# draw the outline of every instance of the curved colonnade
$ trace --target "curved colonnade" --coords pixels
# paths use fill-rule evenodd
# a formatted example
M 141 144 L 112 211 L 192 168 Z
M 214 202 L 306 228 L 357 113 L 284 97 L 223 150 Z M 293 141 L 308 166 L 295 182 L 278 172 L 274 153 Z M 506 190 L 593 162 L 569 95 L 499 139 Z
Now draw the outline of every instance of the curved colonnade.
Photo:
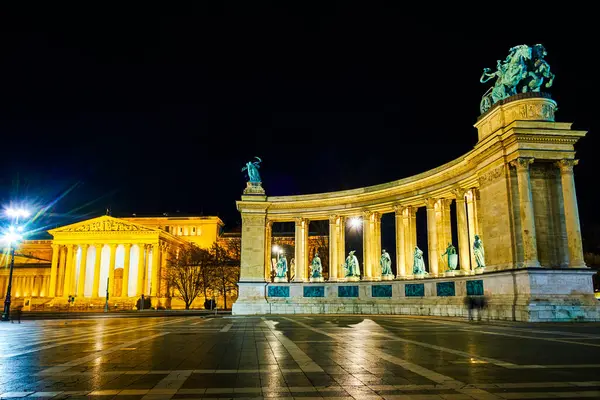
M 456 202 L 457 244 L 461 277 L 446 279 L 464 289 L 466 276 L 471 275 L 474 267 L 471 248 L 475 234 L 482 235 L 485 245 L 486 269 L 480 276 L 486 293 L 499 301 L 520 292 L 522 304 L 526 309 L 529 299 L 522 293 L 541 295 L 546 288 L 534 288 L 533 276 L 540 276 L 540 271 L 547 271 L 542 281 L 552 281 L 551 286 L 566 281 L 564 289 L 553 288 L 548 298 L 562 291 L 581 293 L 588 305 L 591 292 L 591 276 L 584 263 L 573 173 L 575 143 L 587 133 L 570 129 L 572 124 L 553 122 L 556 102 L 538 93 L 514 96 L 481 116 L 475 125 L 479 139 L 473 150 L 457 159 L 432 170 L 393 182 L 353 190 L 296 196 L 267 197 L 261 185 L 249 183 L 237 205 L 242 217 L 242 249 L 240 294 L 233 313 L 241 314 L 271 312 L 316 312 L 304 305 L 312 302 L 291 286 L 290 296 L 271 296 L 266 281 L 270 273 L 271 223 L 295 221 L 295 250 L 296 272 L 294 282 L 306 287 L 309 260 L 307 254 L 308 226 L 311 220 L 329 220 L 329 280 L 342 287 L 344 279 L 341 267 L 345 257 L 345 220 L 358 215 L 363 218 L 363 256 L 364 278 L 372 288 L 380 277 L 379 258 L 381 252 L 380 219 L 383 213 L 395 213 L 397 279 L 412 283 L 412 249 L 417 245 L 415 215 L 418 208 L 425 207 L 427 211 L 427 234 L 430 278 L 442 279 L 444 272 L 439 269 L 438 261 L 448 242 L 453 242 L 450 225 L 450 202 Z M 354 312 L 407 312 L 406 302 L 430 301 L 434 304 L 442 299 L 409 298 L 401 293 L 393 293 L 387 301 L 360 295 L 351 301 Z M 332 307 L 320 308 L 318 312 L 349 312 L 339 294 L 325 284 L 322 302 Z M 508 271 L 518 271 L 527 291 L 517 282 L 510 287 L 498 279 Z M 528 310 L 513 319 L 536 319 Z M 458 299 L 454 299 L 453 312 L 462 314 Z M 595 318 L 592 310 L 583 310 L 586 319 Z M 389 292 L 401 292 L 402 287 L 396 284 Z M 499 318 L 508 318 L 507 313 L 499 311 Z M 379 304 L 378 311 L 373 310 L 373 304 Z M 570 280 L 576 287 L 568 288 Z

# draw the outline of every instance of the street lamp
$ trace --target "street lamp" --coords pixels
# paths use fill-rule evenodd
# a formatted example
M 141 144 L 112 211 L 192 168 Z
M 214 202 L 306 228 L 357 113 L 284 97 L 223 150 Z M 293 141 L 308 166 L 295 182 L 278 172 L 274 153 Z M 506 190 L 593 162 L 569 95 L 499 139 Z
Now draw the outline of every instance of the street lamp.
M 3 240 L 8 244 L 11 258 L 10 265 L 9 279 L 5 301 L 1 321 L 10 321 L 10 314 L 11 294 L 14 265 L 15 249 L 22 237 L 23 227 L 18 225 L 19 218 L 26 218 L 31 214 L 26 210 L 21 208 L 17 209 L 9 208 L 5 211 L 8 216 L 12 218 L 13 222 L 3 236 Z

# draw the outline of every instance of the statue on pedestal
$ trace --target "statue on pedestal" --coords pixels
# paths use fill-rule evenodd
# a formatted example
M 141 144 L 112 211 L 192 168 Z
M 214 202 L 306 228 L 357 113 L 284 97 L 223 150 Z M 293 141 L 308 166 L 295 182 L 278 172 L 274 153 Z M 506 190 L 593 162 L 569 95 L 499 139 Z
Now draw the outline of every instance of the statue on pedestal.
M 453 243 L 448 243 L 448 245 L 445 252 L 441 255 L 443 259 L 445 255 L 446 256 L 445 261 L 448 267 L 448 271 L 455 271 L 458 265 L 458 256 L 456 250 L 456 248 L 451 244 Z
M 477 264 L 476 269 L 481 268 L 485 268 L 485 253 L 483 243 L 479 235 L 475 235 L 473 247 L 474 255 L 476 263 Z
M 391 260 L 390 256 L 385 249 L 382 249 L 382 254 L 380 258 L 380 263 L 382 278 L 382 280 L 391 280 L 395 278 L 391 269 Z
M 415 246 L 413 257 L 414 262 L 413 263 L 413 274 L 416 275 L 423 275 L 427 274 L 423 257 L 423 251 L 418 248 L 418 246 Z
M 496 71 L 492 72 L 491 68 L 484 68 L 483 73 L 480 79 L 480 83 L 485 83 L 495 78 L 494 86 L 487 91 L 482 98 L 480 105 L 480 110 L 482 114 L 489 110 L 493 105 L 506 98 L 518 93 L 539 92 L 542 85 L 546 82 L 544 86 L 548 88 L 552 86 L 555 76 L 550 71 L 550 66 L 544 59 L 547 54 L 545 47 L 541 44 L 537 44 L 532 47 L 525 45 L 519 45 L 511 48 L 508 55 L 504 61 L 497 60 Z
M 287 282 L 287 260 L 284 254 L 282 252 L 279 256 L 276 267 L 276 275 L 274 281 L 277 282 Z
M 260 158 L 255 156 L 255 158 L 259 161 L 255 161 L 247 162 L 245 167 L 242 168 L 242 172 L 247 171 L 248 178 L 248 182 L 253 183 L 261 183 L 261 179 L 258 171 L 259 167 L 259 165 L 262 161 Z
M 344 267 L 345 271 L 345 275 L 346 279 L 351 281 L 355 281 L 360 279 L 360 270 L 359 263 L 357 258 L 354 254 L 356 250 L 351 250 L 349 254 L 345 261 Z
M 311 263 L 310 268 L 310 281 L 313 282 L 322 282 L 324 279 L 322 275 L 322 264 L 317 252 L 315 255 Z

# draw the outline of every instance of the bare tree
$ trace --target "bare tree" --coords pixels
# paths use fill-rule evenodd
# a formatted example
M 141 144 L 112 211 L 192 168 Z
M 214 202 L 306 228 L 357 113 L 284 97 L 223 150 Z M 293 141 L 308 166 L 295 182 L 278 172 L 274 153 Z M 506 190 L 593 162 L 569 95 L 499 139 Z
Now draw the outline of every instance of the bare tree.
M 237 283 L 239 279 L 239 260 L 232 258 L 237 256 L 237 246 L 233 242 L 231 246 L 225 247 L 216 242 L 215 242 L 210 250 L 212 269 L 212 288 L 223 295 L 224 303 L 224 308 L 227 309 L 227 295 L 237 289 Z
M 206 299 L 207 290 L 210 286 L 210 254 L 205 250 L 200 248 L 194 244 L 190 244 L 180 250 L 178 256 L 173 256 L 168 259 L 168 284 L 175 289 L 174 296 L 184 301 L 186 310 L 188 310 L 193 302 L 203 290 Z

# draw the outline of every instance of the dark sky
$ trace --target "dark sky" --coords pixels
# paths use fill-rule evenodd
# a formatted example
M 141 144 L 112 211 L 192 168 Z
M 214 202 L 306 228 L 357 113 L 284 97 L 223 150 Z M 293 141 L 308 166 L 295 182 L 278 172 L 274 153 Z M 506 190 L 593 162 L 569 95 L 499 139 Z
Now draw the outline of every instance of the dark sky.
M 399 7 L 378 7 L 373 3 L 321 2 L 313 8 L 250 2 L 234 4 L 169 2 L 154 8 L 149 2 L 91 6 L 87 2 L 80 6 L 55 4 L 18 9 L 2 5 L 0 16 L 0 100 L 0 133 L 4 144 L 0 180 L 0 197 L 3 203 L 20 199 L 42 206 L 60 198 L 39 223 L 54 224 L 102 214 L 110 206 L 113 215 L 180 213 L 220 215 L 231 228 L 240 220 L 234 205 L 246 183 L 240 167 L 256 155 L 263 159 L 261 174 L 268 195 L 287 195 L 347 189 L 386 182 L 422 172 L 460 156 L 475 146 L 479 100 L 489 86 L 478 83 L 482 69 L 505 57 L 512 45 L 543 43 L 549 52 L 547 59 L 557 77 L 552 92 L 559 105 L 557 120 L 575 122 L 574 128 L 591 131 L 577 146 L 580 165 L 575 172 L 584 230 L 600 222 L 595 210 L 598 134 L 596 80 L 583 71 L 597 71 L 588 55 L 595 46 L 593 27 L 583 22 L 571 25 L 542 22 L 516 24 L 500 30 L 474 19 L 416 17 Z

